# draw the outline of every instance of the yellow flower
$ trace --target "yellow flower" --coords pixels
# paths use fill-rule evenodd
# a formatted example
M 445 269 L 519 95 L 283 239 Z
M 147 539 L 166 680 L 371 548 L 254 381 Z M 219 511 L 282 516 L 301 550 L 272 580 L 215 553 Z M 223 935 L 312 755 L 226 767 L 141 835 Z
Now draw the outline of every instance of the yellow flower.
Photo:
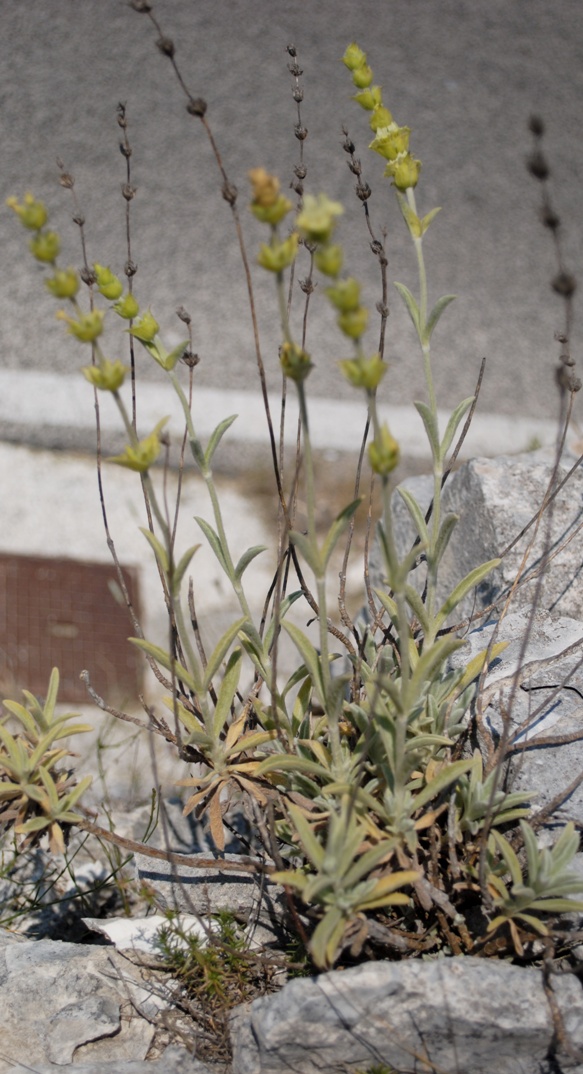
M 56 270 L 52 278 L 45 280 L 45 284 L 49 291 L 56 297 L 61 299 L 66 298 L 73 298 L 79 289 L 80 283 L 76 271 L 72 268 L 62 270 Z
M 373 111 L 377 106 L 382 104 L 381 91 L 381 86 L 372 86 L 354 95 L 352 99 L 356 101 L 363 108 L 368 111 Z
M 94 310 L 85 314 L 81 314 L 77 320 L 69 316 L 65 311 L 61 310 L 56 315 L 57 319 L 61 320 L 67 323 L 69 333 L 82 342 L 92 342 L 100 336 L 103 330 L 103 320 L 105 315 L 103 311 Z
M 414 188 L 417 184 L 421 168 L 421 161 L 414 159 L 409 152 L 402 154 L 393 161 L 390 161 L 385 168 L 384 175 L 393 178 L 394 186 L 399 190 L 404 192 L 409 188 Z
M 364 89 L 369 87 L 373 78 L 373 72 L 369 65 L 364 63 L 353 71 L 352 78 L 354 85 L 359 89 Z
M 331 200 L 323 193 L 316 197 L 306 194 L 304 200 L 304 205 L 302 211 L 297 218 L 296 224 L 301 235 L 307 241 L 317 243 L 325 243 L 329 241 L 335 225 L 335 218 L 344 212 L 343 206 L 339 203 Z
M 338 326 L 344 334 L 353 339 L 358 339 L 362 336 L 366 329 L 368 320 L 368 310 L 362 306 L 356 309 L 340 313 L 337 319 Z
M 340 281 L 332 287 L 326 288 L 326 294 L 336 309 L 342 313 L 354 311 L 359 308 L 361 284 L 355 279 L 350 278 Z
M 45 204 L 36 200 L 32 194 L 26 193 L 23 199 L 23 203 L 19 204 L 17 198 L 13 196 L 7 199 L 6 203 L 18 216 L 22 224 L 27 228 L 38 231 L 46 224 L 48 217 L 48 213 Z
M 376 131 L 381 128 L 388 127 L 393 121 L 391 112 L 379 102 L 373 109 L 371 115 L 369 123 L 372 130 Z
M 259 265 L 268 270 L 277 273 L 281 272 L 293 262 L 296 256 L 298 243 L 298 235 L 294 231 L 289 237 L 281 242 L 275 242 L 270 245 L 262 244 L 257 259 Z
M 379 431 L 373 442 L 369 445 L 368 452 L 370 464 L 373 471 L 385 477 L 394 470 L 398 464 L 400 455 L 400 450 L 397 442 L 390 433 L 386 424 L 384 424 Z
M 139 311 L 139 305 L 133 294 L 128 292 L 114 304 L 113 309 L 118 315 L 124 319 L 131 320 L 136 317 Z
M 260 222 L 269 224 L 273 226 L 277 225 L 293 207 L 292 202 L 280 193 L 280 184 L 278 179 L 266 172 L 265 168 L 257 168 L 251 170 L 248 174 L 252 184 L 253 196 L 250 208 L 253 214 Z
M 341 245 L 327 244 L 318 248 L 315 254 L 315 264 L 319 271 L 326 275 L 334 278 L 338 276 L 342 268 L 343 260 L 343 251 Z
M 374 138 L 368 147 L 389 161 L 393 161 L 400 155 L 408 152 L 410 131 L 409 127 L 399 127 L 395 122 L 386 127 L 378 129 Z
M 160 437 L 161 430 L 170 418 L 166 417 L 158 422 L 153 432 L 133 446 L 127 445 L 122 454 L 111 457 L 107 460 L 137 472 L 143 473 L 148 470 L 158 457 L 161 448 Z
M 43 232 L 38 231 L 36 235 L 30 240 L 29 247 L 34 257 L 39 261 L 46 263 L 54 263 L 58 256 L 60 249 L 60 240 L 59 236 L 56 232 L 50 231 Z
M 351 43 L 346 49 L 342 59 L 344 64 L 349 70 L 354 71 L 366 63 L 366 53 L 355 43 Z
M 306 378 L 313 367 L 309 354 L 294 343 L 286 342 L 280 347 L 280 362 L 282 370 L 285 376 L 297 382 L 302 381 Z
M 373 392 L 377 387 L 387 371 L 387 366 L 378 353 L 367 359 L 365 358 L 343 360 L 339 363 L 342 371 L 349 383 L 358 388 L 363 388 L 368 392 Z
M 145 343 L 149 343 L 153 341 L 159 330 L 159 325 L 152 313 L 148 309 L 141 317 L 132 328 L 128 330 L 130 334 L 139 340 Z
M 99 264 L 95 263 L 93 266 L 99 292 L 109 300 L 115 300 L 119 299 L 123 292 L 123 285 L 118 277 L 113 274 L 110 269 Z
M 100 390 L 116 392 L 123 383 L 127 369 L 119 360 L 113 362 L 108 359 L 104 359 L 99 365 L 84 367 L 82 371 L 87 380 L 95 387 Z

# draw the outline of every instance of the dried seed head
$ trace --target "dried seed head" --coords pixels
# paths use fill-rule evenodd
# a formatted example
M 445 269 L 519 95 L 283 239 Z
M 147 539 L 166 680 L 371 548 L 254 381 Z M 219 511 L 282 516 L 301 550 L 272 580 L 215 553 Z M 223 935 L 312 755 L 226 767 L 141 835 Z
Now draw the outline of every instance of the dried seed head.
M 195 368 L 199 364 L 200 360 L 199 355 L 187 350 L 182 357 L 182 362 L 190 368 Z
M 345 152 L 351 155 L 355 152 L 355 145 L 347 135 L 343 144 L 343 148 Z
M 176 313 L 180 320 L 185 324 L 190 325 L 191 321 L 191 317 L 187 310 L 186 310 L 184 306 L 181 306 L 176 309 Z
M 59 181 L 62 186 L 68 189 L 72 189 L 74 185 L 74 178 L 70 173 L 66 172 L 62 172 L 59 177 Z
M 119 147 L 121 153 L 126 159 L 132 156 L 132 152 L 131 148 L 123 143 L 120 143 Z
M 305 164 L 298 164 L 294 166 L 294 173 L 299 180 L 304 179 L 307 173 L 307 168 Z
M 361 176 L 362 168 L 360 160 L 355 159 L 347 162 L 349 168 L 352 173 L 357 176 Z
M 542 137 L 544 134 L 544 123 L 541 117 L 533 113 L 529 119 L 528 128 L 533 135 L 538 138 Z
M 568 298 L 572 296 L 576 289 L 576 281 L 573 275 L 564 271 L 557 274 L 551 282 L 551 286 L 555 292 L 563 297 Z
M 138 267 L 136 263 L 132 260 L 128 260 L 125 265 L 124 268 L 125 275 L 129 278 L 133 277 L 138 271 Z
M 83 282 L 89 286 L 96 282 L 96 277 L 93 271 L 84 267 L 80 269 L 79 274 Z
M 294 59 L 297 55 L 296 47 L 292 44 L 288 44 L 286 49 L 289 55 Z
M 237 198 L 237 189 L 235 185 L 228 181 L 224 183 L 221 192 L 223 197 L 232 207 L 235 203 Z
M 540 181 L 544 181 L 549 177 L 550 171 L 547 161 L 541 150 L 535 150 L 527 159 L 527 169 L 533 177 Z
M 307 278 L 308 279 L 299 280 L 299 286 L 303 293 L 308 295 L 312 294 L 314 290 L 314 286 L 311 279 Z
M 72 218 L 74 223 L 79 227 L 83 227 L 85 223 L 85 217 L 81 213 L 77 213 Z
M 545 205 L 542 209 L 540 215 L 541 221 L 545 227 L 547 227 L 553 231 L 558 229 L 561 223 L 560 218 L 549 206 Z
M 175 46 L 173 40 L 167 37 L 161 37 L 156 43 L 161 53 L 173 59 L 175 52 Z
M 359 182 L 355 188 L 357 196 L 363 203 L 370 197 L 372 192 L 370 186 L 366 183 Z
M 298 78 L 303 74 L 303 69 L 301 69 L 297 62 L 293 62 L 295 63 L 288 64 L 288 69 L 292 76 Z
M 294 133 L 297 139 L 301 141 L 305 140 L 308 135 L 308 130 L 300 124 L 297 124 L 294 128 Z
M 126 201 L 132 200 L 136 193 L 136 188 L 130 184 L 123 184 L 121 189 L 122 191 L 122 195 Z
M 199 117 L 203 117 L 207 110 L 207 102 L 201 98 L 191 98 L 186 107 L 188 113 Z
M 304 91 L 299 87 L 292 87 L 292 97 L 296 103 L 301 103 L 304 98 Z

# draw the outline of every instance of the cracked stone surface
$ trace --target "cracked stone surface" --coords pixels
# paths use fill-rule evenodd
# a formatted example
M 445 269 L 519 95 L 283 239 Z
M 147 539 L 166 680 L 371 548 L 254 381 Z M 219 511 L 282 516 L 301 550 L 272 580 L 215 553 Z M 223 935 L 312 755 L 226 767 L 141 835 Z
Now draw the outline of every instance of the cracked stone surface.
M 6 1074 L 20 1063 L 31 1069 L 47 1062 L 61 1068 L 74 1062 L 144 1060 L 154 1037 L 154 1028 L 139 1012 L 150 1017 L 166 1004 L 145 981 L 139 969 L 113 949 L 57 942 L 49 940 L 29 941 L 2 931 L 0 935 L 0 1007 L 2 1014 L 0 1057 L 0 1074 Z
M 277 995 L 257 999 L 245 1009 L 238 1009 L 233 1016 L 232 1031 L 234 1046 L 233 1070 L 238 1074 L 345 1074 L 381 1063 L 400 1070 L 449 1074 L 548 1074 L 558 1069 L 573 1074 L 583 1074 L 583 991 L 578 980 L 569 974 L 553 978 L 553 987 L 572 1055 L 561 1055 L 560 1067 L 548 1065 L 554 1029 L 540 971 L 468 956 L 430 961 L 381 962 L 289 982 Z

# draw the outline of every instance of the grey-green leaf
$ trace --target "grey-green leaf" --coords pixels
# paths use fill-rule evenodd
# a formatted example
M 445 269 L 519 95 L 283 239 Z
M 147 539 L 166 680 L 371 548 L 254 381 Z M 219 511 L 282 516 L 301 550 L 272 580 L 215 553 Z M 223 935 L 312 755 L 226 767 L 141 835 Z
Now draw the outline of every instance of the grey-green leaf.
M 440 448 L 440 453 L 442 461 L 444 461 L 456 431 L 463 417 L 474 401 L 474 396 L 465 399 L 455 408 L 448 422 L 446 429 Z
M 204 462 L 207 468 L 209 468 L 214 454 L 223 436 L 227 431 L 239 415 L 233 415 L 221 421 L 210 436 L 204 456 Z
M 429 343 L 432 334 L 442 314 L 447 307 L 457 296 L 455 295 L 446 295 L 439 298 L 432 309 L 426 322 L 423 338 L 424 343 Z
M 401 296 L 407 308 L 414 326 L 419 338 L 421 338 L 421 330 L 420 313 L 418 305 L 414 297 L 407 287 L 399 282 L 395 282 L 394 285 Z

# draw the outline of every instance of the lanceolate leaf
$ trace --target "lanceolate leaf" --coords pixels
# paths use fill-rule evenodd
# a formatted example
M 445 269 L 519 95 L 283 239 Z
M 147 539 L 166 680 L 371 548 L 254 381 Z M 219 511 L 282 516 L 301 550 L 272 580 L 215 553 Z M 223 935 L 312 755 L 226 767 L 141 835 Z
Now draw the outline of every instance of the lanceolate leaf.
M 444 603 L 437 614 L 435 620 L 435 627 L 439 630 L 449 616 L 468 593 L 472 591 L 486 576 L 500 564 L 501 560 L 497 558 L 483 564 L 472 571 L 457 585 L 449 597 Z
M 129 638 L 128 640 L 142 650 L 164 668 L 171 673 L 173 669 L 176 677 L 182 681 L 190 690 L 197 695 L 201 695 L 200 685 L 197 685 L 193 676 L 176 660 L 173 661 L 168 653 L 160 647 L 152 643 L 140 638 Z
M 431 311 L 427 319 L 423 336 L 423 342 L 428 345 L 432 334 L 442 314 L 447 307 L 457 296 L 453 295 L 446 295 L 440 297 Z
M 407 287 L 399 282 L 395 282 L 395 286 L 402 298 L 407 308 L 414 326 L 419 338 L 421 338 L 420 310 L 414 297 Z
M 204 455 L 204 462 L 207 469 L 209 468 L 214 454 L 223 436 L 227 431 L 239 415 L 233 415 L 220 422 L 211 435 Z
M 213 734 L 217 740 L 228 718 L 233 701 L 238 685 L 241 667 L 242 649 L 236 649 L 229 658 L 219 690 L 212 725 Z
M 429 546 L 429 535 L 423 511 L 416 499 L 410 491 L 402 486 L 398 486 L 397 491 L 404 502 L 416 528 L 417 532 L 423 543 Z
M 432 561 L 436 568 L 441 560 L 446 549 L 454 529 L 460 517 L 453 513 L 449 513 L 443 519 L 441 523 L 435 549 L 433 553 Z
M 324 565 L 322 557 L 318 548 L 314 547 L 314 543 L 308 536 L 297 531 L 290 531 L 289 538 L 300 553 L 313 572 L 316 578 L 321 578 L 324 573 Z
M 224 571 L 228 574 L 228 567 L 226 558 L 219 538 L 217 534 L 210 524 L 205 520 L 199 517 L 194 518 L 202 530 Z
M 324 691 L 320 658 L 315 648 L 303 632 L 296 625 L 284 620 L 283 626 L 291 638 L 309 670 L 314 687 L 319 695 L 320 701 L 325 705 Z
M 235 568 L 235 576 L 237 580 L 240 580 L 244 572 L 251 562 L 261 553 L 266 550 L 266 546 L 262 545 L 258 545 L 250 548 L 242 554 Z
M 197 544 L 190 547 L 183 555 L 174 570 L 173 577 L 173 592 L 175 596 L 178 596 L 184 575 L 196 551 L 200 548 L 200 544 Z
M 468 397 L 459 404 L 450 416 L 440 448 L 441 459 L 444 461 L 456 431 L 463 417 L 474 401 L 474 397 Z
M 324 541 L 321 550 L 321 555 L 324 565 L 327 565 L 331 555 L 338 540 L 345 529 L 348 523 L 360 505 L 362 498 L 358 498 L 352 502 L 342 510 L 332 524 Z
M 217 672 L 229 649 L 237 637 L 242 628 L 247 621 L 247 617 L 244 616 L 232 623 L 224 633 L 217 643 L 208 661 L 203 680 L 202 687 L 203 693 L 207 692 L 214 676 Z
M 451 762 L 437 774 L 422 790 L 415 794 L 415 806 L 416 810 L 420 809 L 444 790 L 456 782 L 459 776 L 470 770 L 473 764 L 473 759 Z
M 439 458 L 440 452 L 439 435 L 439 431 L 436 418 L 428 405 L 417 400 L 414 404 L 423 421 L 430 445 L 434 458 Z
M 154 552 L 157 561 L 165 576 L 168 576 L 169 564 L 168 555 L 167 551 L 156 536 L 147 528 L 140 527 L 140 530 L 150 545 Z

